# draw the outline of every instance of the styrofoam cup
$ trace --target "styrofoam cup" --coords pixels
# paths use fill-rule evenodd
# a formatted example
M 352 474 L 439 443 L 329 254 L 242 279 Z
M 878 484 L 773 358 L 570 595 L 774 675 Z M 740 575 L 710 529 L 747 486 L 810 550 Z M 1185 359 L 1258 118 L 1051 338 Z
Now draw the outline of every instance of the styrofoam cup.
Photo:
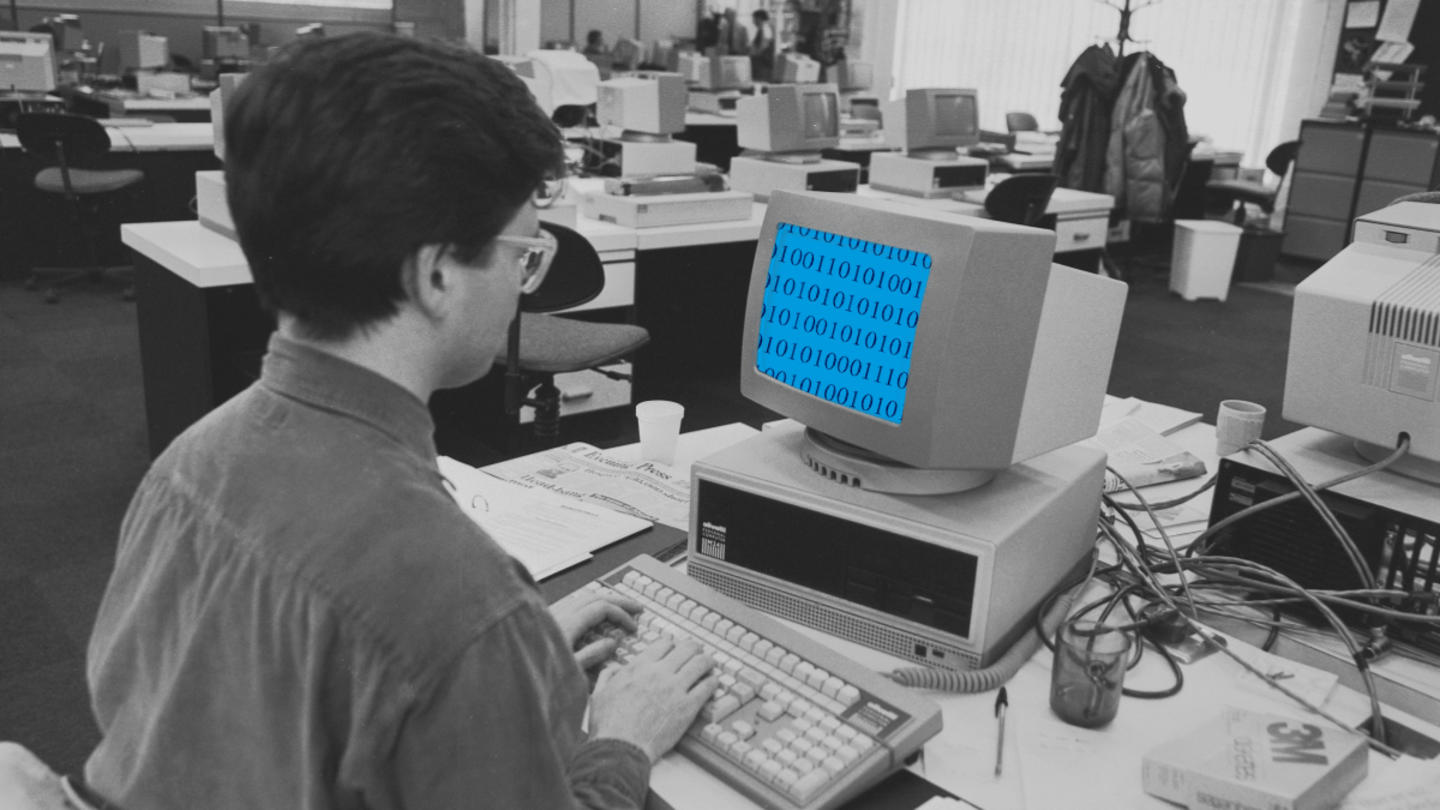
M 639 432 L 641 459 L 667 465 L 673 464 L 678 436 L 685 408 L 678 403 L 664 400 L 650 400 L 635 405 Z
M 1219 405 L 1216 422 L 1216 446 L 1218 455 L 1225 456 L 1238 451 L 1247 446 L 1250 442 L 1260 438 L 1266 414 L 1266 408 L 1256 403 L 1242 400 L 1224 400 Z

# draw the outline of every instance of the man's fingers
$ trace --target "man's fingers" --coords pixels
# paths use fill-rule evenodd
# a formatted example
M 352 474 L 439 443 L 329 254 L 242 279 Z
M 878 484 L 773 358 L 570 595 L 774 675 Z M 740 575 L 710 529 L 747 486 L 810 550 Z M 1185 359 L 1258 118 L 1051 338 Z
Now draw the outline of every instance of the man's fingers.
M 607 637 L 599 639 L 581 648 L 575 652 L 575 656 L 582 670 L 587 670 L 594 666 L 607 660 L 613 656 L 618 645 L 616 641 Z

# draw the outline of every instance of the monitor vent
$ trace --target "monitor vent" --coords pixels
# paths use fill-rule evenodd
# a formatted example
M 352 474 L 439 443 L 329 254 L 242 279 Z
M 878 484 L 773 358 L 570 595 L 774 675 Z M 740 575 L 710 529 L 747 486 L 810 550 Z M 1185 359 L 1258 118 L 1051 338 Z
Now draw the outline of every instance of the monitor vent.
M 804 459 L 807 466 L 813 471 L 821 476 L 846 486 L 861 487 L 863 482 L 860 477 L 852 472 L 839 470 L 829 466 L 812 454 L 806 452 Z
M 784 619 L 790 620 L 911 662 L 961 671 L 976 669 L 981 665 L 977 654 L 950 645 L 938 644 L 932 637 L 922 636 L 842 611 L 821 602 L 692 559 L 687 571 L 690 576 L 756 609 Z
M 1402 340 L 1421 345 L 1440 348 L 1440 255 L 1436 255 L 1414 269 L 1377 297 L 1371 309 L 1370 329 L 1371 335 Z

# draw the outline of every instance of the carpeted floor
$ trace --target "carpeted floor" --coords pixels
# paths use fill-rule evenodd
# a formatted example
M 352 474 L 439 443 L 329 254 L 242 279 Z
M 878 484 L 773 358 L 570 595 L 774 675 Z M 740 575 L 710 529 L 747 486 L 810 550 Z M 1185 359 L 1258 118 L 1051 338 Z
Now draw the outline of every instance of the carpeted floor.
M 21 741 L 58 770 L 78 770 L 97 738 L 84 683 L 84 654 L 89 631 L 113 560 L 113 543 L 126 503 L 148 463 L 134 308 L 109 290 L 79 288 L 53 307 L 12 280 L 0 282 L 0 738 Z M 1131 289 L 1109 391 L 1197 410 L 1212 421 L 1221 398 L 1248 398 L 1270 407 L 1265 436 L 1275 436 L 1292 428 L 1279 419 L 1290 305 L 1286 292 L 1306 268 L 1282 268 L 1276 284 L 1234 287 L 1227 302 L 1185 302 L 1167 291 L 1164 261 L 1129 261 Z M 741 397 L 734 379 L 677 382 L 668 395 L 687 404 L 687 429 L 737 420 L 757 424 L 769 414 Z M 623 427 L 611 435 L 569 437 L 605 445 L 634 440 L 633 431 Z

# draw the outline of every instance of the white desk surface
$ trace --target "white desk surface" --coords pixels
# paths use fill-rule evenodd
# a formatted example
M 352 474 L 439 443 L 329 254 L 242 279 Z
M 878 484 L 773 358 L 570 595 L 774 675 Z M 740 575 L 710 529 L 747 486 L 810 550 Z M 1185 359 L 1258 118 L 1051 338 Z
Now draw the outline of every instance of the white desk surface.
M 931 692 L 944 714 L 944 729 L 925 746 L 925 755 L 911 770 L 987 810 L 1111 810 L 1115 808 L 1173 810 L 1174 806 L 1146 794 L 1141 790 L 1141 759 L 1146 751 L 1209 720 L 1224 705 L 1299 717 L 1305 712 L 1279 693 L 1253 681 L 1234 661 L 1218 653 L 1183 668 L 1185 683 L 1179 694 L 1157 702 L 1125 697 L 1115 722 L 1101 730 L 1088 730 L 1065 725 L 1049 709 L 1050 657 L 1043 647 L 1007 685 L 1009 697 L 1002 776 L 995 776 L 996 725 L 993 692 L 967 695 Z M 672 753 L 657 764 L 652 774 L 652 788 L 675 807 L 710 810 L 749 809 L 755 805 L 683 757 Z M 754 434 L 743 426 L 726 426 L 681 437 L 677 466 L 685 468 L 696 458 Z M 1356 725 L 1369 717 L 1369 702 L 1358 692 L 1338 685 L 1323 707 L 1347 724 Z M 1127 687 L 1161 690 L 1170 684 L 1170 673 L 1158 655 L 1149 655 L 1125 677 Z M 879 652 L 796 626 L 864 664 L 884 673 L 900 663 Z M 1169 437 L 1215 467 L 1214 426 L 1196 424 Z M 1142 489 L 1148 499 L 1188 492 L 1200 479 Z M 1386 715 L 1435 737 L 1440 729 L 1387 706 Z M 1391 764 L 1384 756 L 1371 752 L 1369 784 L 1377 781 Z M 616 449 L 617 454 L 635 453 L 631 447 Z
M 983 216 L 983 204 L 989 189 L 963 192 L 960 199 L 944 197 L 928 199 L 872 189 L 869 185 L 861 185 L 857 191 L 860 195 L 907 202 L 947 211 L 975 216 Z M 1102 213 L 1107 216 L 1114 205 L 1114 198 L 1109 195 L 1064 188 L 1056 188 L 1045 213 L 1061 215 L 1098 215 Z
M 198 94 L 179 98 L 167 99 L 144 96 L 119 96 L 103 93 L 97 93 L 92 98 L 105 103 L 113 109 L 123 110 L 127 113 L 210 110 L 208 96 Z
M 214 143 L 212 124 L 208 123 L 156 123 L 148 126 L 105 127 L 110 139 L 113 151 L 123 152 L 211 151 Z M 20 145 L 17 137 L 12 133 L 0 133 L 0 148 L 18 149 Z
M 197 220 L 184 221 L 125 224 L 121 226 L 121 238 L 123 243 L 198 288 L 210 288 L 252 283 L 253 279 L 246 260 L 238 243 L 201 225 Z

